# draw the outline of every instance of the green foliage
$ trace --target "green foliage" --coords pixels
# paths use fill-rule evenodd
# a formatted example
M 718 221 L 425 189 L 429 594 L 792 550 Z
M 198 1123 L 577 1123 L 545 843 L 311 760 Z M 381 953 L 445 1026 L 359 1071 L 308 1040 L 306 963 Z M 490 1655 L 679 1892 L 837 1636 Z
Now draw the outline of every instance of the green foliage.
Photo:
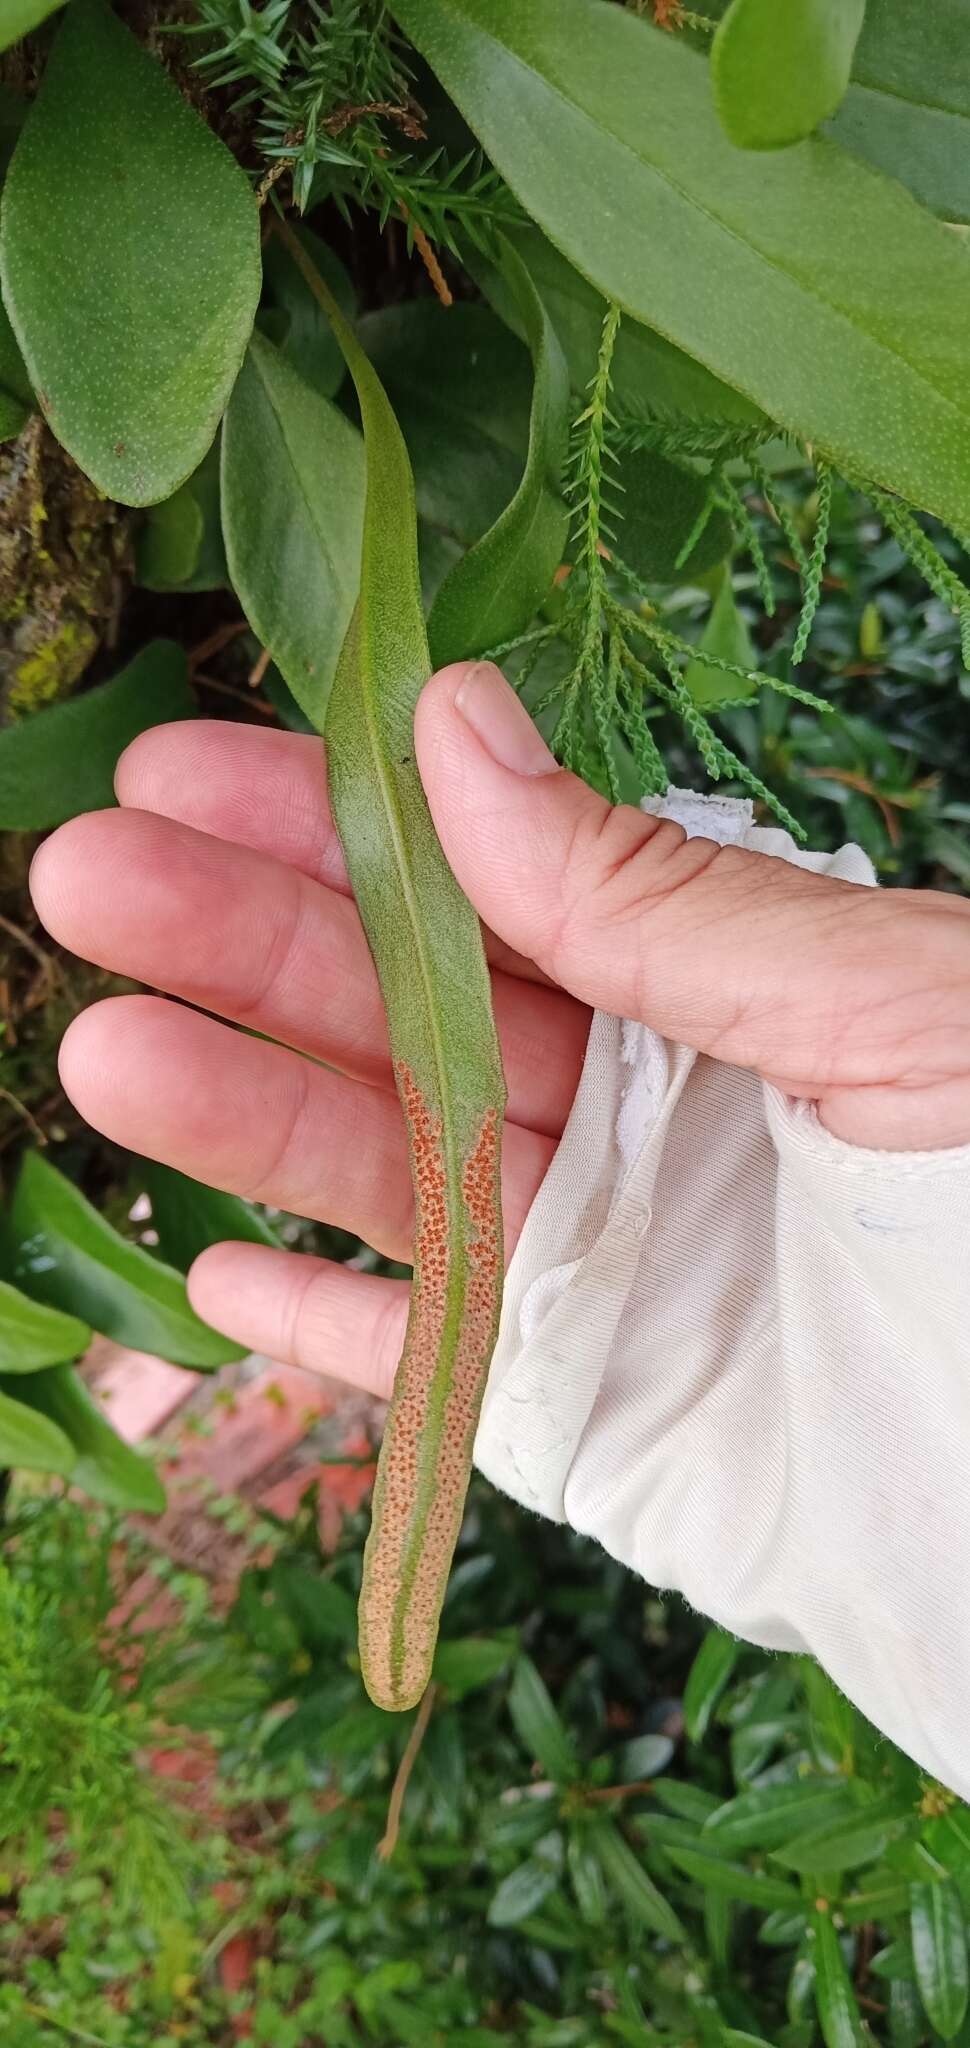
M 258 639 L 269 649 L 295 698 L 317 728 L 321 730 L 337 663 L 357 595 L 364 505 L 364 455 L 360 433 L 335 406 L 306 383 L 278 349 L 254 333 L 227 412 L 223 434 L 222 477 L 223 524 L 231 580 Z
M 113 774 L 121 752 L 137 734 L 154 725 L 193 714 L 194 701 L 188 688 L 185 659 L 180 649 L 169 641 L 153 641 L 111 680 L 77 698 L 54 706 L 38 717 L 0 731 L 0 830 L 27 830 L 52 827 L 83 812 L 110 806 L 114 801 Z
M 353 379 L 362 417 L 367 476 L 359 597 L 340 657 L 326 716 L 328 778 L 333 814 L 383 994 L 394 1071 L 408 1133 L 416 1219 L 413 1281 L 407 1333 L 383 1439 L 360 1605 L 362 1660 L 371 1696 L 384 1707 L 406 1708 L 420 1699 L 430 1680 L 439 1612 L 462 1515 L 478 1414 L 498 1324 L 503 1264 L 499 1162 L 506 1090 L 479 920 L 447 865 L 434 829 L 413 751 L 413 712 L 431 665 L 421 603 L 413 481 L 404 440 L 374 367 L 294 237 L 291 246 L 325 307 Z
M 730 140 L 742 148 L 770 149 L 789 146 L 805 138 L 828 116 L 834 114 L 848 87 L 855 45 L 864 20 L 865 0 L 793 0 L 781 9 L 771 0 L 733 0 L 713 37 L 711 71 L 717 107 Z
M 953 235 L 914 209 L 908 197 L 823 141 L 762 160 L 733 149 L 716 120 L 704 58 L 621 9 L 583 0 L 399 0 L 396 14 L 445 85 L 522 204 L 581 272 L 636 319 L 654 327 L 829 456 L 961 526 L 970 526 L 970 424 L 966 410 L 965 335 L 970 306 L 970 271 Z
M 34 1299 L 85 1319 L 92 1327 L 122 1343 L 202 1370 L 242 1355 L 238 1348 L 203 1324 L 190 1307 L 181 1276 L 142 1247 L 121 1236 L 39 1152 L 30 1151 L 24 1157 L 8 1208 L 0 1217 L 0 1246 L 6 1275 Z
M 194 470 L 210 444 L 240 363 L 254 315 L 259 286 L 257 213 L 242 174 L 226 151 L 102 0 L 72 0 L 7 173 L 0 250 L 4 297 L 42 410 L 67 448 L 105 494 L 137 506 L 164 499 Z
M 490 1026 L 460 904 L 431 890 L 430 948 L 415 947 L 401 895 L 427 823 L 409 795 L 396 873 L 378 829 L 391 753 L 412 792 L 411 708 L 430 656 L 496 653 L 562 757 L 615 798 L 716 777 L 827 847 L 858 839 L 885 880 L 970 888 L 970 647 L 967 254 L 946 222 L 967 222 L 968 16 L 963 0 L 869 0 L 845 96 L 822 136 L 755 161 L 724 138 L 712 97 L 710 22 L 673 8 L 669 34 L 606 0 L 372 0 L 187 0 L 183 10 L 74 0 L 15 55 L 0 105 L 5 305 L 0 326 L 0 635 L 19 673 L 26 549 L 40 563 L 61 517 L 60 582 L 80 573 L 93 519 L 39 487 L 38 448 L 144 513 L 118 545 L 117 630 L 127 667 L 100 649 L 74 701 L 0 725 L 0 822 L 21 833 L 111 800 L 111 769 L 126 739 L 162 717 L 225 712 L 223 693 L 320 727 L 365 560 L 364 631 L 346 652 L 331 732 L 348 860 L 403 1005 L 449 961 L 464 1004 L 434 1085 L 454 1095 Z M 475 1484 L 444 1606 L 425 1726 L 367 1700 L 354 1649 L 362 1531 L 322 1559 L 310 1519 L 245 1578 L 230 1622 L 212 1626 L 190 1587 L 183 1623 L 118 1638 L 108 1557 L 119 1535 L 70 1503 L 16 1499 L 0 1572 L 0 1802 L 12 1912 L 0 1908 L 0 2017 L 14 2048 L 87 2038 L 115 2048 L 222 2048 L 242 2024 L 275 2048 L 497 2048 L 925 2044 L 966 2032 L 970 1820 L 872 1732 L 815 1668 L 708 1633 L 566 1532 L 533 1523 Z M 72 1369 L 91 1328 L 202 1369 L 238 1353 L 191 1315 L 181 1275 L 198 1249 L 227 1235 L 274 1242 L 275 1229 L 237 1199 L 146 1165 L 160 1259 L 125 1229 L 118 1159 L 75 1134 L 55 1156 L 122 1221 L 118 1230 L 32 1149 L 4 1212 L 0 1320 L 0 1457 L 140 1510 L 162 1504 L 154 1469 L 116 1440 Z M 714 83 L 746 141 L 784 141 L 814 126 L 841 90 L 858 9 L 792 68 L 793 7 L 770 8 L 738 92 L 725 54 L 756 0 L 735 0 L 713 46 Z M 155 1792 L 143 1760 L 161 1730 L 213 1714 L 224 1682 L 234 1694 L 216 1822 L 199 1831 Z M 29 992 L 4 1029 L 3 1102 L 50 1123 Z M 242 1933 L 260 1949 L 244 1993 L 221 1989 L 219 1956 Z M 364 538 L 365 453 L 326 289 L 368 414 L 373 497 Z M 393 1856 L 380 1858 L 392 1785 L 419 1734 Z M 274 664 L 250 697 L 241 612 Z M 53 9 L 19 4 L 2 33 L 25 34 Z M 370 705 L 381 740 L 364 774 L 360 714 Z M 424 609 L 417 593 L 408 467 L 415 475 Z M 834 10 L 800 0 L 797 19 L 832 30 Z M 192 678 L 159 631 L 196 651 Z
M 58 2039 L 59 2022 L 122 2048 L 152 2040 L 215 2048 L 244 2017 L 257 2040 L 345 2048 L 522 2043 L 524 2048 L 610 2048 L 613 2043 L 789 2048 L 958 2038 L 966 1996 L 965 1895 L 970 1862 L 968 1812 L 881 1739 L 812 1666 L 740 1646 L 728 1673 L 719 1634 L 705 1638 L 678 1601 L 661 1602 L 585 1540 L 531 1519 L 476 1480 L 444 1608 L 434 1700 L 405 1781 L 394 1852 L 379 1855 L 391 1795 L 416 1721 L 383 1714 L 366 1700 L 353 1647 L 363 1528 L 349 1523 L 334 1555 L 321 1554 L 312 1500 L 286 1535 L 243 1575 L 234 1609 L 222 1624 L 204 1610 L 199 1588 L 178 1576 L 181 1610 L 143 1639 L 136 1620 L 106 1629 L 118 1532 L 80 1513 L 30 1503 L 15 1516 L 0 1574 L 0 1624 L 16 1636 L 5 1670 L 6 1873 L 21 1888 L 15 1974 L 12 1924 L 0 1920 L 0 2008 L 9 2028 L 33 2020 L 38 2048 Z M 203 1835 L 135 1761 L 179 1721 L 215 1729 L 222 1759 L 217 1828 Z M 682 1711 L 704 1670 L 722 1678 L 703 1738 L 681 1733 Z M 835 1830 L 881 1826 L 849 1868 L 825 1868 Z M 219 1957 L 238 1938 L 252 1957 L 240 1992 L 222 1989 Z M 42 1820 L 56 1805 L 68 1839 L 44 1849 Z M 129 1880 L 153 1839 L 150 1868 Z

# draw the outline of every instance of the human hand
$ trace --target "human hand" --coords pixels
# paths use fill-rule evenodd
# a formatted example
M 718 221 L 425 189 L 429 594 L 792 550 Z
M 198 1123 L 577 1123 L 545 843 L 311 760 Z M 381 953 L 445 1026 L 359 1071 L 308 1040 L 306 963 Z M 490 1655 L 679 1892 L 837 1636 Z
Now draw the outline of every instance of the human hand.
M 833 1134 L 865 1147 L 927 1149 L 970 1142 L 970 905 L 949 895 L 864 890 L 748 851 L 685 838 L 679 827 L 606 802 L 557 767 L 513 695 L 490 667 L 454 666 L 431 680 L 417 709 L 417 759 L 450 864 L 489 927 L 496 1007 L 509 1085 L 502 1191 L 511 1250 L 564 1127 L 582 1063 L 591 1004 L 639 1020 L 718 1059 L 754 1069 L 790 1094 L 810 1098 Z M 196 1009 L 141 994 L 97 1003 L 68 1028 L 61 1055 L 64 1086 L 84 1116 L 112 1139 L 206 1181 L 347 1228 L 395 1260 L 410 1257 L 411 1203 L 404 1130 L 393 1087 L 377 985 L 329 817 L 319 742 L 249 727 L 200 722 L 151 730 L 126 750 L 116 777 L 121 809 L 74 819 L 42 845 L 32 871 L 36 907 L 55 939 L 100 965 L 165 990 Z M 388 1393 L 402 1344 L 407 1286 L 252 1245 L 220 1245 L 201 1255 L 189 1279 L 198 1313 L 243 1343 Z M 262 1039 L 231 1032 L 199 1009 L 250 1026 Z

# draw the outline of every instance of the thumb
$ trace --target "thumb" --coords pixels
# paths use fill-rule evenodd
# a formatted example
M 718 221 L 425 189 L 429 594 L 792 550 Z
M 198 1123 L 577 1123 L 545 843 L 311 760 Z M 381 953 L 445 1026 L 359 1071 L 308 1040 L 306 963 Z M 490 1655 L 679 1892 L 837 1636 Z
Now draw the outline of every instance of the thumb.
M 648 1023 L 664 1035 L 771 1076 L 801 1092 L 815 1090 L 829 1043 L 853 1064 L 845 1033 L 858 1000 L 860 948 L 867 944 L 872 973 L 898 971 L 898 943 L 878 937 L 888 902 L 876 892 L 802 870 L 776 858 L 687 836 L 678 824 L 607 802 L 557 763 L 501 672 L 489 663 L 451 665 L 431 678 L 420 699 L 415 725 L 418 761 L 429 803 L 448 861 L 487 926 L 578 998 L 598 1008 Z M 873 1057 L 870 1026 L 865 1060 Z

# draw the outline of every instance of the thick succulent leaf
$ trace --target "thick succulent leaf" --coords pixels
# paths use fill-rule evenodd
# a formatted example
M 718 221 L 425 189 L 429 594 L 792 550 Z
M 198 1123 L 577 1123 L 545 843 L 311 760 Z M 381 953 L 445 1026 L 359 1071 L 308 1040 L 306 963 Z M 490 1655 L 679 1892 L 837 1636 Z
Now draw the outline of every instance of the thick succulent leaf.
M 531 1759 L 540 1764 L 544 1775 L 560 1783 L 569 1783 L 580 1775 L 580 1766 L 573 1742 L 557 1711 L 543 1680 L 532 1660 L 524 1655 L 518 1658 L 508 1698 L 509 1711 L 517 1732 Z
M 648 326 L 628 321 L 619 329 L 611 367 L 612 390 L 618 406 L 633 413 L 651 413 L 719 421 L 746 430 L 769 427 L 760 409 Z M 585 392 L 595 370 L 605 310 L 605 299 L 536 227 L 510 229 L 509 238 L 519 252 L 548 311 L 567 360 L 572 386 L 577 393 Z M 521 315 L 500 271 L 471 252 L 469 266 L 501 318 L 521 333 Z
M 21 1398 L 20 1383 L 11 1378 L 11 1392 L 2 1391 L 3 1383 L 0 1377 L 0 1469 L 20 1469 L 53 1473 L 63 1477 L 70 1477 L 77 1462 L 76 1451 L 64 1432 L 42 1414 L 37 1413 Z
M 153 58 L 113 14 L 106 0 L 72 0 L 13 156 L 5 184 L 0 251 L 4 296 L 40 405 L 55 434 L 102 491 L 126 504 L 145 505 L 169 496 L 197 465 L 211 442 L 241 361 L 256 309 L 260 274 L 257 208 L 246 175 Z
M 328 321 L 286 245 L 277 237 L 271 235 L 264 252 L 264 292 L 278 320 L 278 331 L 272 335 L 288 362 L 319 395 L 329 398 L 337 393 L 346 376 L 346 367 Z M 343 265 L 321 238 L 300 224 L 293 229 L 348 320 L 353 320 L 356 307 L 354 289 Z
M 55 1366 L 17 1382 L 18 1395 L 34 1412 L 34 1420 L 44 1420 L 67 1438 L 75 1457 L 69 1473 L 73 1484 L 107 1505 L 131 1511 L 157 1513 L 165 1508 L 165 1492 L 156 1472 L 145 1457 L 135 1452 L 115 1433 L 75 1372 L 65 1366 Z M 5 1382 L 8 1393 L 13 1382 Z
M 968 2007 L 968 1958 L 964 1914 L 958 1890 L 950 1881 L 913 1883 L 911 1894 L 911 1933 L 914 1968 L 924 2008 L 938 2034 L 945 2040 L 953 2039 L 960 2031 Z
M 828 139 L 817 138 L 767 159 L 734 149 L 719 126 L 704 58 L 625 10 L 597 0 L 396 0 L 396 16 L 438 74 L 522 203 L 579 270 L 630 314 L 654 327 L 848 471 L 873 478 L 963 530 L 970 529 L 970 387 L 966 373 L 966 337 L 970 321 L 970 267 L 956 237 L 925 214 L 899 186 L 878 176 Z
M 836 110 L 848 86 L 853 55 L 865 11 L 864 0 L 762 0 L 732 0 L 713 38 L 711 65 L 716 105 L 726 131 L 734 145 L 753 150 L 772 150 L 798 143 Z
M 415 1275 L 408 1328 L 375 1482 L 373 1520 L 365 1554 L 360 1613 L 362 1671 L 377 1704 L 403 1710 L 421 1697 L 430 1677 L 438 1620 L 463 1511 L 476 1424 L 497 1327 L 502 1271 L 499 1158 L 505 1090 L 480 927 L 445 861 L 428 809 L 413 754 L 413 709 L 431 667 L 420 598 L 413 482 L 403 437 L 374 368 L 296 240 L 287 230 L 289 243 L 326 308 L 354 381 L 363 419 L 368 472 L 359 597 L 335 678 L 325 721 L 330 789 L 335 820 L 383 992 L 396 1079 L 408 1129 L 415 1199 Z
M 196 1369 L 208 1369 L 244 1353 L 205 1324 L 191 1310 L 181 1276 L 140 1247 L 124 1239 L 39 1152 L 26 1155 L 3 1224 L 6 1276 L 32 1298 L 80 1317 L 96 1329 L 123 1344 Z
M 365 486 L 364 453 L 360 433 L 334 404 L 309 387 L 276 347 L 254 334 L 227 412 L 222 438 L 222 499 L 224 536 L 231 580 L 254 632 L 271 653 L 293 696 L 318 730 L 322 730 L 329 693 L 358 590 Z
M 8 440 L 19 434 L 34 406 L 34 400 L 20 350 L 4 305 L 0 300 L 0 441 Z
M 814 1980 L 815 1998 L 820 2028 L 826 2048 L 866 2048 L 867 2036 L 835 1928 L 828 1910 L 816 1909 L 812 1916 L 811 1937 L 815 1976 Z
M 519 485 L 528 445 L 533 376 L 528 352 L 487 306 L 459 303 L 447 309 L 434 299 L 413 301 L 368 314 L 359 324 L 358 335 L 381 379 L 404 435 L 412 467 L 419 518 L 439 534 L 470 548 L 500 516 Z
M 864 27 L 857 47 L 849 91 L 827 131 L 842 144 L 905 184 L 923 204 L 949 221 L 970 223 L 970 13 L 965 0 L 867 0 Z
M 34 1301 L 8 1282 L 0 1280 L 0 1374 L 31 1373 L 48 1366 L 74 1360 L 86 1350 L 91 1334 L 89 1328 L 78 1319 Z
M 151 642 L 113 679 L 0 731 L 0 830 L 47 830 L 78 814 L 114 804 L 113 775 L 120 753 L 137 734 L 155 725 L 192 716 L 197 706 L 189 688 L 185 652 L 172 641 Z
M 4 0 L 0 22 L 0 50 L 5 49 L 29 33 L 63 4 L 63 0 Z
M 180 1272 L 186 1272 L 195 1258 L 210 1245 L 229 1240 L 262 1244 L 278 1248 L 282 1242 L 256 1206 L 234 1195 L 208 1187 L 158 1162 L 143 1160 L 134 1168 L 134 1181 L 149 1193 L 152 1225 L 157 1234 L 162 1257 Z
M 518 305 L 533 360 L 534 380 L 528 452 L 518 489 L 496 521 L 447 576 L 437 593 L 427 625 L 431 660 L 436 667 L 500 644 L 525 628 L 548 593 L 565 547 L 569 517 L 562 491 L 562 474 L 568 443 L 569 415 L 569 378 L 564 358 L 546 311 L 518 254 L 506 243 L 501 266 Z

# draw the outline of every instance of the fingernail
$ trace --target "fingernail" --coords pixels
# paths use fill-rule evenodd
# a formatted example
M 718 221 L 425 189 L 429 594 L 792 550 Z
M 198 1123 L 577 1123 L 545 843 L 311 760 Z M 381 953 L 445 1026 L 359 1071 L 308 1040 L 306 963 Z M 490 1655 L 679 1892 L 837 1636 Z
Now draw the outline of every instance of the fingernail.
M 531 718 L 498 668 L 492 662 L 482 662 L 471 667 L 464 676 L 455 695 L 455 707 L 493 759 L 500 765 L 519 775 L 536 776 L 554 772 L 559 765 L 538 731 Z

